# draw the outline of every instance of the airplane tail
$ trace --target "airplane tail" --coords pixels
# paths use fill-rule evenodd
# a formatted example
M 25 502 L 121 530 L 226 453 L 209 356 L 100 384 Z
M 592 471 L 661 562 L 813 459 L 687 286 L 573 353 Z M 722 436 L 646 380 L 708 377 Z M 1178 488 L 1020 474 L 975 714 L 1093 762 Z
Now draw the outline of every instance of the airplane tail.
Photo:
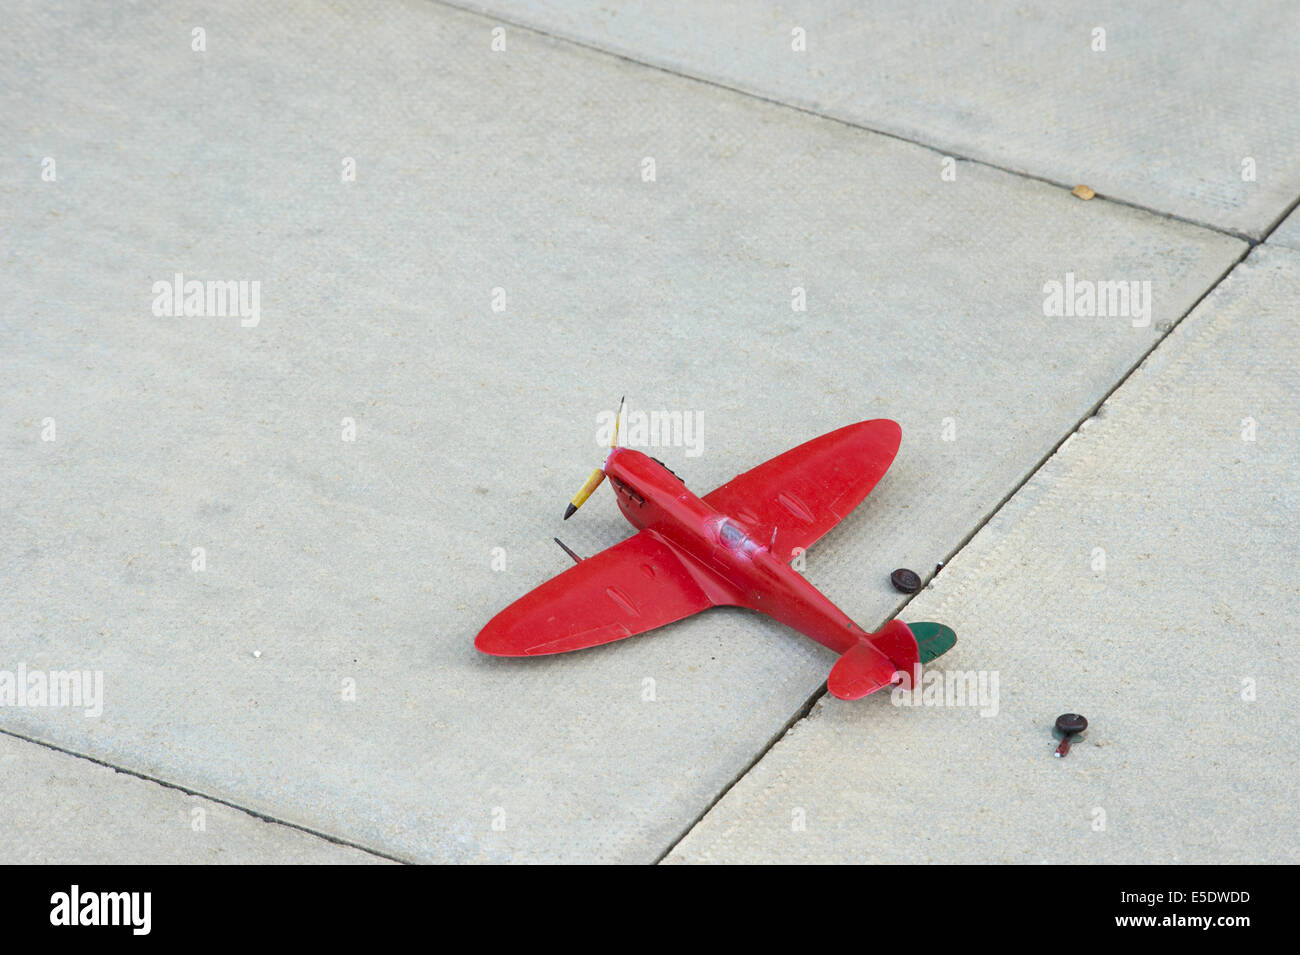
M 930 622 L 919 622 L 908 625 L 917 642 L 920 662 L 924 665 L 951 649 L 957 641 L 956 633 L 950 628 L 941 624 Z
M 855 646 L 840 657 L 828 678 L 828 690 L 839 699 L 857 699 L 897 682 L 896 675 L 901 673 L 912 677 L 919 672 L 919 664 L 928 662 L 950 649 L 956 642 L 956 635 L 950 628 L 934 623 L 918 623 L 910 626 L 895 619 L 865 641 Z

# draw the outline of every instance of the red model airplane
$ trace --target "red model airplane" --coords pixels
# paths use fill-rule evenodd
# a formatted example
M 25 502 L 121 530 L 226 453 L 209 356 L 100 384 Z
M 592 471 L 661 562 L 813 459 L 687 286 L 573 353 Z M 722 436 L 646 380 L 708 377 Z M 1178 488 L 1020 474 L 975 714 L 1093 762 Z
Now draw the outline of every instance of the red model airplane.
M 831 694 L 852 700 L 918 674 L 917 667 L 951 648 L 957 638 L 949 628 L 928 622 L 909 626 L 896 619 L 874 634 L 864 630 L 789 565 L 797 551 L 809 547 L 854 509 L 888 470 L 901 443 L 901 428 L 890 419 L 871 420 L 843 427 L 792 449 L 739 476 L 701 498 L 692 493 L 665 465 L 637 450 L 617 447 L 618 418 L 605 466 L 596 469 L 566 509 L 566 521 L 608 476 L 621 510 L 639 533 L 585 560 L 575 566 L 533 590 L 496 615 L 478 635 L 474 644 L 483 653 L 501 656 L 532 656 L 577 650 L 633 636 L 715 606 L 739 606 L 763 612 L 841 654 L 827 681 Z

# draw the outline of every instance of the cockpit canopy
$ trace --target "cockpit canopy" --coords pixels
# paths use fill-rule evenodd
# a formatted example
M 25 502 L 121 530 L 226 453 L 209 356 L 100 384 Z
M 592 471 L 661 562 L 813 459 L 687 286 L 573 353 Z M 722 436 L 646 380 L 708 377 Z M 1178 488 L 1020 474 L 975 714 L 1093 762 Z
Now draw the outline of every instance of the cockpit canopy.
M 741 549 L 750 544 L 750 540 L 739 526 L 728 520 L 724 520 L 719 527 L 719 538 L 725 546 L 734 549 Z

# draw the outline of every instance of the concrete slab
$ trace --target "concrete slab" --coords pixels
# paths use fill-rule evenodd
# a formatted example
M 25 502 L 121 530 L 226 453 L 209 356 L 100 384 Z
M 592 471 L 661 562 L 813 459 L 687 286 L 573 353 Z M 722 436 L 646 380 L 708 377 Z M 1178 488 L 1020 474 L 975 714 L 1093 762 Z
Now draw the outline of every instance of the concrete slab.
M 16 133 L 0 185 L 11 242 L 3 277 L 0 498 L 10 523 L 0 539 L 0 669 L 102 671 L 102 716 L 52 706 L 0 709 L 0 726 L 404 859 L 652 861 L 681 834 L 824 680 L 833 658 L 810 641 L 743 612 L 715 611 L 651 636 L 569 657 L 521 662 L 479 657 L 471 638 L 498 609 L 568 565 L 552 535 L 587 555 L 629 533 L 606 492 L 565 525 L 562 507 L 600 457 L 596 415 L 627 393 L 631 409 L 689 413 L 701 439 L 655 452 L 701 491 L 806 438 L 862 417 L 895 417 L 906 435 L 898 463 L 867 504 L 808 556 L 808 575 L 868 627 L 898 607 L 887 573 L 942 559 L 1245 250 L 1241 241 L 965 163 L 948 182 L 931 151 L 516 30 L 494 54 L 491 22 L 435 4 L 300 4 L 268 23 L 262 4 L 241 1 L 203 16 L 151 9 L 115 14 L 92 4 L 30 11 L 0 41 L 6 125 Z M 1150 281 L 1151 318 L 1045 316 L 1044 286 L 1066 278 Z M 260 282 L 260 318 L 156 316 L 154 283 L 194 280 Z M 57 180 L 41 181 L 43 157 L 56 158 Z
M 1300 208 L 1290 214 L 1284 221 L 1267 239 L 1270 244 L 1285 246 L 1292 249 L 1300 250 Z
M 388 861 L 293 828 L 263 821 L 239 810 L 0 733 L 0 864 L 370 864 Z
M 1294 339 L 1294 316 L 1300 305 L 1300 253 L 1260 246 L 1153 354 L 1150 359 L 996 516 L 909 607 L 903 618 L 945 620 L 959 632 L 959 645 L 936 663 L 936 672 L 979 671 L 999 675 L 999 707 L 894 706 L 886 695 L 856 705 L 825 698 L 692 831 L 670 856 L 672 862 L 829 861 L 984 863 L 1294 863 L 1300 859 L 1295 823 L 1300 752 L 1290 704 L 1300 672 L 1288 624 L 1300 614 L 1296 520 L 1300 482 L 1300 351 Z M 1053 759 L 1052 723 L 1059 712 L 1080 712 L 1092 722 L 1087 738 L 1064 760 Z
M 1300 193 L 1300 72 L 1300 7 L 1285 0 L 1254 0 L 1226 5 L 1218 0 L 1193 0 L 1179 5 L 1071 2 L 971 4 L 946 0 L 917 4 L 865 4 L 857 0 L 729 0 L 685 5 L 668 0 L 611 5 L 600 0 L 456 0 L 456 5 L 481 10 L 625 55 L 1070 186 L 1085 182 L 1100 193 L 1254 237 L 1263 235 Z M 1104 50 L 1093 51 L 1095 29 L 1104 29 Z

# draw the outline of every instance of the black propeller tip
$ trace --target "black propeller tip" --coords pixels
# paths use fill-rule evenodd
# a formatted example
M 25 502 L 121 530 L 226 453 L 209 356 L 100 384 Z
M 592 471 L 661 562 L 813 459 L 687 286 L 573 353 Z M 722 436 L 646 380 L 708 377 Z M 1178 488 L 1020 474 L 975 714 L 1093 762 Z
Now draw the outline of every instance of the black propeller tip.
M 567 520 L 576 512 L 577 508 L 574 504 L 571 503 L 567 505 L 564 515 L 563 520 Z

